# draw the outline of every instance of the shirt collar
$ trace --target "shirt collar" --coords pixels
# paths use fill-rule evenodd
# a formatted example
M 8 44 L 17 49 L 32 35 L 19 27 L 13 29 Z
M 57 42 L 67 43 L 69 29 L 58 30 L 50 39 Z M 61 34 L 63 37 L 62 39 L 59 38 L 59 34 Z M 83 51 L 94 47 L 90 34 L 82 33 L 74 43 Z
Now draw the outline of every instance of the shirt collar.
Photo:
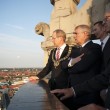
M 105 36 L 105 40 L 104 38 L 101 42 L 103 42 L 104 47 L 107 42 L 110 36 L 110 34 L 108 34 L 106 38 Z
M 89 39 L 88 41 L 84 43 L 81 47 L 83 47 L 89 42 L 91 41 Z
M 64 49 L 66 46 L 65 42 L 60 48 L 61 50 L 65 50 Z

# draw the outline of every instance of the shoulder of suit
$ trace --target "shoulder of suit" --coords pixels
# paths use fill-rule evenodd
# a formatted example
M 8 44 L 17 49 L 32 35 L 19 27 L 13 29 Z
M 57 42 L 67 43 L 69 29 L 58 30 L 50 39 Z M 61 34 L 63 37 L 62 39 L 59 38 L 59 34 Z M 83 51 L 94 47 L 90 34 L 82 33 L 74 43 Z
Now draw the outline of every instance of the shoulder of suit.
M 77 45 L 71 46 L 72 48 L 73 49 L 77 49 L 81 47 Z
M 95 43 L 92 41 L 88 42 L 94 46 L 99 46 L 100 48 L 101 45 L 97 43 Z
M 94 46 L 101 47 L 101 45 L 97 43 L 93 43 Z
M 89 48 L 94 50 L 98 50 L 101 51 L 101 45 L 97 43 L 92 43 L 92 45 L 87 48 Z

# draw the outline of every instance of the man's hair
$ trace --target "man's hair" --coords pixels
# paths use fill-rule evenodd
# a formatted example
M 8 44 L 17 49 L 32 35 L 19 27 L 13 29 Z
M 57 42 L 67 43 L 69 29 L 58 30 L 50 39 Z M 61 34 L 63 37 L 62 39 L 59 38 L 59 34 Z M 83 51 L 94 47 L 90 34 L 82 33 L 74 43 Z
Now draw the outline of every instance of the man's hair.
M 62 37 L 65 42 L 66 39 L 66 34 L 63 30 L 59 29 L 56 29 L 54 32 L 56 33 L 56 37 Z
M 110 13 L 110 9 L 108 9 L 110 8 L 106 9 L 105 13 Z
M 103 26 L 104 24 L 104 22 L 102 21 L 98 21 L 94 23 L 94 27 L 96 25 Z
M 91 28 L 87 25 L 83 24 L 81 25 L 79 25 L 75 27 L 75 30 L 79 28 L 80 28 L 85 32 L 87 32 L 90 37 L 91 32 Z

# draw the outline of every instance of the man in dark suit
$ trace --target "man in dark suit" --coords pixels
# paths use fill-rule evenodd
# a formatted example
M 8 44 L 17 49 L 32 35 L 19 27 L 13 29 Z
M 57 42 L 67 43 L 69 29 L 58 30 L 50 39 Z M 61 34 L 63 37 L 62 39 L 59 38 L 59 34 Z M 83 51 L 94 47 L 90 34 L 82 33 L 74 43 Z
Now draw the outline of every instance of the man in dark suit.
M 71 62 L 67 61 L 62 62 L 62 68 L 65 70 L 69 69 L 68 70 L 70 85 L 74 87 L 75 85 L 80 84 L 85 81 L 93 77 L 99 73 L 100 73 L 100 70 L 102 58 L 101 53 L 102 55 L 101 46 L 99 45 L 94 43 L 90 40 L 90 36 L 91 30 L 89 26 L 85 25 L 80 25 L 76 27 L 75 30 L 74 35 L 75 33 L 75 37 L 74 37 L 77 43 L 77 44 L 81 46 L 79 49 L 78 47 L 79 55 L 84 54 L 79 62 L 75 64 L 70 64 L 72 63 L 72 59 L 69 61 Z M 73 98 L 72 103 L 73 101 L 72 107 L 71 105 L 71 110 L 76 110 L 81 107 L 88 104 L 93 103 L 100 105 L 102 104 L 102 101 L 100 96 L 100 92 L 94 92 L 96 93 L 92 93 L 84 95 L 80 97 L 77 97 Z M 73 54 L 70 56 L 74 59 L 76 56 L 74 55 L 74 51 L 73 49 Z M 68 63 L 69 62 L 69 65 L 68 64 Z
M 69 57 L 73 48 L 72 47 L 67 45 L 65 42 L 66 38 L 66 33 L 62 30 L 58 29 L 54 31 L 52 36 L 52 40 L 54 44 L 54 45 L 56 48 L 52 50 L 49 56 L 48 61 L 46 65 L 40 73 L 38 73 L 37 78 L 37 79 L 41 80 L 43 78 L 51 72 L 51 78 L 50 78 L 48 83 L 51 90 L 56 89 L 68 88 L 69 87 L 68 84 L 68 78 L 69 74 L 67 74 L 67 71 L 62 70 L 61 65 L 61 64 L 64 60 L 69 59 Z M 67 106 L 68 106 L 68 101 L 65 100 L 65 101 L 62 102 Z M 58 97 L 57 94 L 56 96 Z
M 48 59 L 48 61 L 46 65 L 40 73 L 38 73 L 37 77 L 40 79 L 44 78 L 47 75 L 51 72 L 51 77 L 49 81 L 49 85 L 51 90 L 58 88 L 67 88 L 68 86 L 68 76 L 67 72 L 62 70 L 61 67 L 61 63 L 66 59 L 68 59 L 71 53 L 72 49 L 73 48 L 69 46 L 65 43 L 66 37 L 66 33 L 62 30 L 58 29 L 54 31 L 52 36 L 52 40 L 56 48 L 52 50 Z
M 108 32 L 108 35 L 107 36 L 103 36 L 102 42 L 104 43 L 103 46 L 103 58 L 102 69 L 101 74 L 100 74 L 89 80 L 84 82 L 84 83 L 77 85 L 73 86 L 73 88 L 63 89 L 55 90 L 51 92 L 53 93 L 61 93 L 65 95 L 60 99 L 62 100 L 72 96 L 81 96 L 83 94 L 91 93 L 97 91 L 107 88 L 108 88 L 107 96 L 106 99 L 105 104 L 105 108 L 107 108 L 109 110 L 110 108 L 110 54 L 109 50 L 110 44 L 110 33 L 109 35 L 110 31 L 110 10 L 108 10 L 107 12 L 106 10 L 105 17 L 105 22 L 106 32 Z M 101 109 L 96 109 L 99 110 L 106 110 L 103 108 Z

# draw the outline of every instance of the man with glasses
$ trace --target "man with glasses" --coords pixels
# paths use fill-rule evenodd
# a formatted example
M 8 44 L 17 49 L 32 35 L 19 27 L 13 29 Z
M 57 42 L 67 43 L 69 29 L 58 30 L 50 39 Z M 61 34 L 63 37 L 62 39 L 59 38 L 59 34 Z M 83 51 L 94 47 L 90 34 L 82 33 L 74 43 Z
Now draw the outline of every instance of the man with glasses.
M 103 50 L 103 61 L 101 70 L 101 74 L 100 74 L 89 80 L 84 82 L 84 83 L 77 85 L 73 86 L 72 88 L 64 89 L 60 90 L 62 89 L 52 91 L 52 93 L 58 93 L 62 94 L 61 93 L 65 95 L 61 98 L 62 100 L 72 96 L 79 96 L 89 93 L 93 93 L 93 92 L 108 88 L 107 96 L 105 102 L 105 108 L 100 107 L 95 105 L 93 106 L 91 107 L 93 107 L 92 110 L 110 110 L 110 51 L 109 53 L 110 47 L 109 49 L 110 45 L 110 33 L 109 35 L 110 31 L 110 10 L 107 10 L 105 13 L 105 17 L 104 21 L 106 29 L 106 32 L 108 32 L 108 35 L 104 37 L 102 41 L 103 41 L 104 45 Z M 87 109 L 83 108 L 85 109 L 81 109 L 84 110 L 89 110 Z M 105 109 L 106 108 L 108 109 Z
M 48 61 L 46 65 L 40 73 L 38 73 L 37 77 L 40 79 L 44 78 L 45 76 L 51 72 L 51 77 L 49 81 L 49 85 L 51 90 L 58 88 L 67 88 L 68 86 L 68 73 L 67 75 L 65 70 L 64 72 L 61 68 L 61 63 L 66 59 L 68 59 L 71 53 L 72 49 L 73 48 L 69 46 L 65 43 L 66 37 L 66 33 L 62 30 L 58 29 L 54 31 L 52 36 L 52 40 L 54 44 L 54 45 L 56 48 L 51 51 Z
M 63 70 L 62 71 L 61 64 L 61 63 L 67 59 L 69 59 L 70 56 L 73 48 L 72 47 L 67 45 L 65 42 L 66 38 L 66 34 L 63 30 L 59 29 L 58 29 L 54 31 L 52 35 L 52 40 L 54 44 L 54 46 L 57 48 L 54 48 L 51 52 L 49 56 L 48 61 L 46 65 L 40 73 L 39 72 L 36 78 L 37 80 L 41 80 L 43 78 L 51 72 L 51 79 L 50 77 L 48 84 L 49 82 L 49 86 L 51 90 L 56 89 L 68 88 L 69 87 L 68 84 L 68 78 L 69 74 L 67 74 L 67 71 Z M 68 99 L 62 102 L 67 106 L 68 106 L 68 101 L 67 101 Z

